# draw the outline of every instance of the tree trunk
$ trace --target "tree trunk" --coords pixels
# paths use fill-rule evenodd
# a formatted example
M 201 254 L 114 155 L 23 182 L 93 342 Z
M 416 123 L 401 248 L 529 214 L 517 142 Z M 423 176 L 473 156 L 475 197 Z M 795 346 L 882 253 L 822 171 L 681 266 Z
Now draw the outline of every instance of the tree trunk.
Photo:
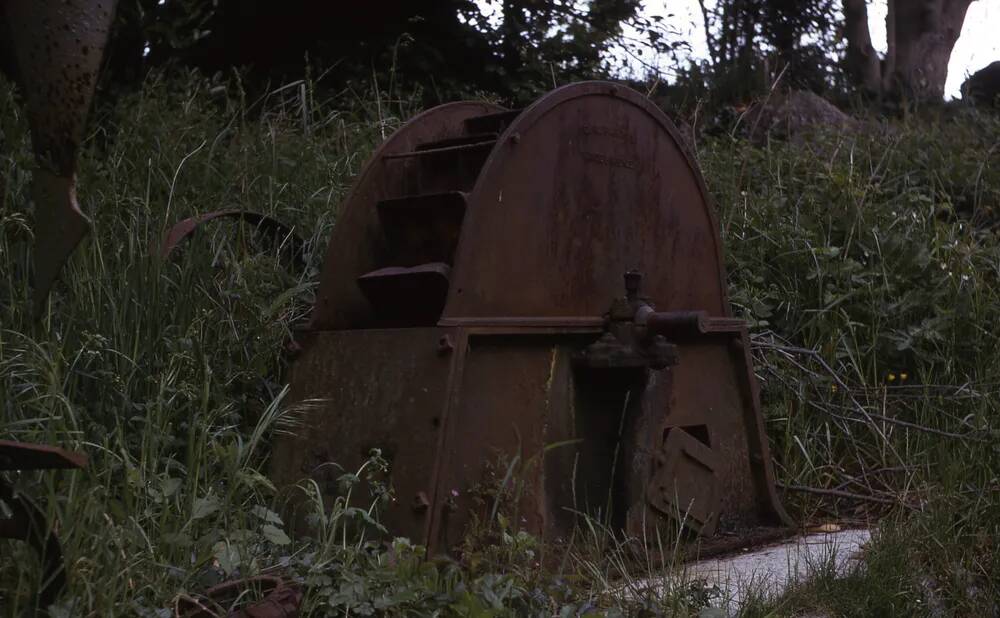
M 960 35 L 968 8 L 973 0 L 910 0 L 894 2 L 895 47 L 889 51 L 894 61 L 892 71 L 887 74 L 888 81 L 887 90 L 896 95 L 917 100 L 939 100 L 943 97 L 949 59 L 955 44 Z
M 506 75 L 504 79 L 509 80 L 516 76 L 523 67 L 521 52 L 524 27 L 521 17 L 522 6 L 512 0 L 504 0 L 502 4 L 502 14 L 503 20 L 501 26 L 502 37 L 500 47 L 502 55 L 501 63 Z
M 847 71 L 854 83 L 867 92 L 920 101 L 939 100 L 943 97 L 948 64 L 954 46 L 960 35 L 968 8 L 974 0 L 888 0 L 888 11 L 886 20 L 887 40 L 887 55 L 881 63 L 871 43 L 865 0 L 843 0 L 845 23 L 844 32 L 848 42 L 845 62 Z
M 872 44 L 868 23 L 866 0 L 843 0 L 844 24 L 845 36 L 848 42 L 846 54 L 846 69 L 852 80 L 869 94 L 876 95 L 881 92 L 881 67 L 878 55 Z

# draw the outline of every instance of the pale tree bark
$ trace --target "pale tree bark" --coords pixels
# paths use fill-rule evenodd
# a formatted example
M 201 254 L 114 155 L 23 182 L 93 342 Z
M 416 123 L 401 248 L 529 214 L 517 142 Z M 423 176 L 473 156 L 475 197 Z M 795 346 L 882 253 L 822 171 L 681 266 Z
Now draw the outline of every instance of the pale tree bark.
M 896 0 L 887 0 L 887 7 L 886 25 L 887 41 L 887 53 L 882 65 L 882 90 L 888 90 L 889 76 L 893 74 L 895 70 L 896 48 Z M 902 0 L 905 2 L 912 0 Z
M 843 7 L 845 36 L 848 42 L 846 54 L 846 68 L 855 84 L 861 87 L 869 94 L 876 95 L 881 93 L 882 82 L 881 75 L 881 64 L 877 53 L 872 44 L 868 22 L 866 0 L 843 0 Z
M 919 101 L 939 100 L 943 97 L 949 59 L 961 32 L 968 8 L 974 0 L 889 0 L 886 22 L 888 52 L 881 63 L 872 45 L 867 22 L 867 8 L 864 0 L 842 0 L 845 23 L 844 32 L 848 42 L 846 61 L 847 71 L 858 86 L 871 93 L 877 92 L 891 97 Z
M 897 0 L 889 3 L 895 5 L 895 40 L 894 69 L 887 74 L 889 90 L 905 97 L 911 97 L 917 100 L 939 100 L 943 97 L 949 59 L 961 32 L 968 8 L 973 0 Z

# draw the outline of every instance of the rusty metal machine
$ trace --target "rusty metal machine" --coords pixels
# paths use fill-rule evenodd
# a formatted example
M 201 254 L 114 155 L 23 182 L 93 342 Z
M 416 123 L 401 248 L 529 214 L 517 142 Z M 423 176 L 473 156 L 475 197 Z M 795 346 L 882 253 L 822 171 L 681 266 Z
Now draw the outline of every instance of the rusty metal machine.
M 273 477 L 286 485 L 311 475 L 327 494 L 336 494 L 339 472 L 329 461 L 354 470 L 375 447 L 391 462 L 390 481 L 396 498 L 382 517 L 389 529 L 443 552 L 460 541 L 477 508 L 475 495 L 495 461 L 519 461 L 524 491 L 517 497 L 523 526 L 551 540 L 567 538 L 580 512 L 598 516 L 615 528 L 639 535 L 660 524 L 679 525 L 703 537 L 789 523 L 776 495 L 744 323 L 731 315 L 717 221 L 700 173 L 665 114 L 639 93 L 613 83 L 589 82 L 559 88 L 520 111 L 478 102 L 449 103 L 422 113 L 390 136 L 368 162 L 343 206 L 329 244 L 311 324 L 301 333 L 290 377 L 294 401 L 310 400 L 299 435 L 282 437 L 274 446 Z

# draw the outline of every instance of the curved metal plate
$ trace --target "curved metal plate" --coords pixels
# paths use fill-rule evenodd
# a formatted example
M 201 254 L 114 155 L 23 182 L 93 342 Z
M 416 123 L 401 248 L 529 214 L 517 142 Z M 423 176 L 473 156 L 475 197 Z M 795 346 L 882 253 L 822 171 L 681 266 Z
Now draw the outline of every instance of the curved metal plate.
M 729 316 L 717 220 L 700 174 L 686 152 L 683 142 L 662 111 L 635 91 L 607 82 L 584 82 L 551 91 L 517 117 L 501 135 L 472 192 L 457 251 L 445 319 L 491 316 L 536 316 L 602 315 L 610 299 L 621 295 L 621 274 L 635 268 L 648 274 L 644 290 L 659 311 L 702 309 L 712 316 Z M 517 293 L 511 293 L 511 282 L 517 284 Z

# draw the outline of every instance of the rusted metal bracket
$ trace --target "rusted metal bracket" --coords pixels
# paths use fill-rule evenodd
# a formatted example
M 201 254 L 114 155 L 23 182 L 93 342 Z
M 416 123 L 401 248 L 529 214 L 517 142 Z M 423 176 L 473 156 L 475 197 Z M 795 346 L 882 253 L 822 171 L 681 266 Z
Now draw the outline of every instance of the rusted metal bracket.
M 44 513 L 24 495 L 16 492 L 0 480 L 0 498 L 9 510 L 9 516 L 0 520 L 0 537 L 24 541 L 36 550 L 42 558 L 44 571 L 43 587 L 38 594 L 38 604 L 41 609 L 51 605 L 66 586 L 66 578 L 61 547 L 57 535 L 47 527 Z M 0 471 L 84 468 L 88 460 L 85 455 L 55 447 L 0 440 Z
M 303 595 L 299 587 L 277 576 L 259 576 L 222 583 L 209 589 L 197 598 L 185 595 L 178 596 L 175 608 L 175 617 L 184 618 L 298 618 Z M 244 591 L 258 589 L 265 595 L 263 599 L 235 608 L 231 608 Z

